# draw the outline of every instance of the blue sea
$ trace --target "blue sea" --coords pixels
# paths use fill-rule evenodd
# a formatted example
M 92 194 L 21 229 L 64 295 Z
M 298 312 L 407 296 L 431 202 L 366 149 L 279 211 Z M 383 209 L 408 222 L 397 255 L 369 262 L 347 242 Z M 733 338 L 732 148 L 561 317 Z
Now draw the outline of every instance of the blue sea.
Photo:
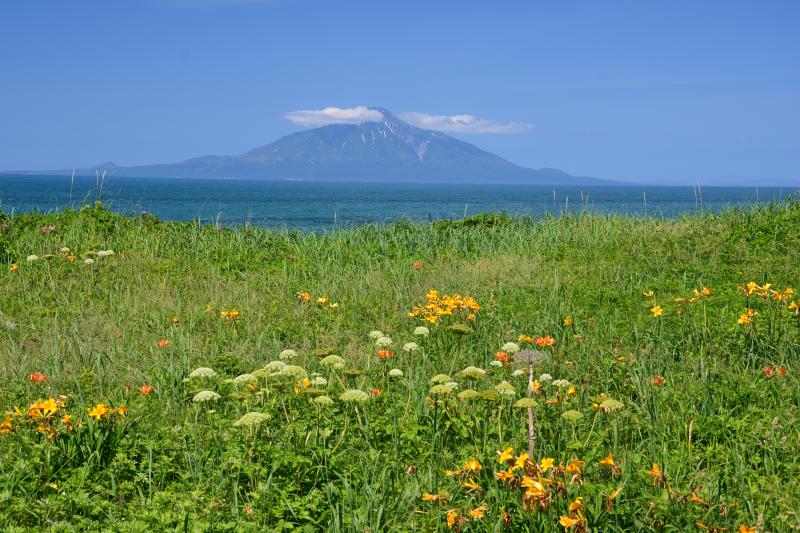
M 196 220 L 233 227 L 247 225 L 317 231 L 374 222 L 382 223 L 402 219 L 425 221 L 462 218 L 481 212 L 503 212 L 510 215 L 540 217 L 552 214 L 586 211 L 637 216 L 645 215 L 668 218 L 699 211 L 716 212 L 730 206 L 746 206 L 783 199 L 798 192 L 797 188 L 714 187 L 594 186 L 571 187 L 524 185 L 453 185 L 449 184 L 329 182 L 130 178 L 108 177 L 100 183 L 92 177 L 46 176 L 0 175 L 0 210 L 7 213 L 37 210 L 48 212 L 101 200 L 120 214 L 137 214 L 145 211 L 166 220 Z

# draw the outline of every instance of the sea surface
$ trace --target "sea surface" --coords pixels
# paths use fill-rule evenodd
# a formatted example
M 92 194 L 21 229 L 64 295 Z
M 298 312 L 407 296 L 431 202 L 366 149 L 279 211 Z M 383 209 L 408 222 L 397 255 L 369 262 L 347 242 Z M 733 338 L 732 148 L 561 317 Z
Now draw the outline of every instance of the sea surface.
M 46 176 L 0 175 L 0 210 L 7 213 L 37 210 L 48 212 L 101 200 L 115 211 L 125 214 L 138 214 L 145 211 L 166 220 L 195 220 L 227 226 L 248 225 L 317 231 L 374 222 L 382 223 L 402 219 L 425 221 L 462 218 L 481 212 L 503 212 L 510 215 L 539 217 L 583 210 L 637 216 L 645 215 L 668 218 L 699 211 L 716 212 L 730 206 L 746 206 L 783 199 L 798 192 L 796 187 L 713 187 L 595 186 L 571 187 L 527 185 L 453 185 L 447 184 L 326 182 L 132 178 L 108 177 L 101 183 L 92 177 Z

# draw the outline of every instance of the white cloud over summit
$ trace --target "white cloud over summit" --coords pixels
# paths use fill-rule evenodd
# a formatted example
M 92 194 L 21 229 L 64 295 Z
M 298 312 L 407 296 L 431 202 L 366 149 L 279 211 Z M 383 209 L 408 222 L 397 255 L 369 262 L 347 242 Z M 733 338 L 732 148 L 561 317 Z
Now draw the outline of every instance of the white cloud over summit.
M 359 106 L 351 108 L 347 108 L 327 107 L 321 110 L 303 110 L 288 112 L 282 116 L 293 123 L 304 126 L 320 126 L 330 124 L 359 124 L 365 122 L 378 122 L 383 120 L 383 114 L 379 111 L 368 108 L 364 106 Z
M 499 121 L 479 118 L 468 114 L 449 115 L 436 115 L 419 112 L 405 112 L 398 115 L 403 120 L 413 125 L 423 128 L 447 132 L 462 133 L 507 134 L 526 132 L 533 128 L 533 124 L 516 121 Z
M 445 132 L 487 134 L 509 134 L 526 132 L 533 128 L 533 124 L 519 121 L 499 121 L 479 118 L 468 114 L 449 115 L 437 115 L 419 112 L 405 112 L 397 114 L 401 119 L 417 127 Z M 321 110 L 301 110 L 284 113 L 283 117 L 297 125 L 314 127 L 332 124 L 359 124 L 365 122 L 378 122 L 383 120 L 383 115 L 380 111 L 363 106 L 348 108 L 327 107 Z

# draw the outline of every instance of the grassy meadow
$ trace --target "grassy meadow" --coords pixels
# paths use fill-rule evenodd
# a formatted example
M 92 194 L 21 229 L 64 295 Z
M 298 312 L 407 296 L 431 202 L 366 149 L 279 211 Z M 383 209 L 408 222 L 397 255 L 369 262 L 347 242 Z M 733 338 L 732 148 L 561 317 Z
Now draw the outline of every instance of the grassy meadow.
M 322 234 L 161 222 L 151 216 L 118 216 L 97 205 L 51 214 L 0 215 L 0 528 L 4 531 L 645 531 L 777 532 L 800 530 L 800 445 L 798 366 L 800 351 L 800 263 L 800 201 L 667 220 L 578 214 L 534 221 L 482 214 L 462 221 L 358 227 Z

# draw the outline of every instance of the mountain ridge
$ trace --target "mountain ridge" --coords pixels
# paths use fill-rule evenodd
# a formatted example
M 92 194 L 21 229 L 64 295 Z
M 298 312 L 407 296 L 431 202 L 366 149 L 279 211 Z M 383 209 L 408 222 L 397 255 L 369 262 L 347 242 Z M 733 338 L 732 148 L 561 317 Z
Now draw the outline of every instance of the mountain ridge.
M 181 162 L 123 167 L 108 161 L 94 167 L 76 169 L 76 175 L 93 175 L 98 171 L 113 176 L 140 178 L 223 178 L 287 180 L 426 182 L 437 183 L 521 183 L 555 185 L 598 185 L 619 183 L 593 178 L 572 176 L 558 169 L 546 168 L 536 170 L 517 165 L 497 155 L 438 131 L 422 129 L 404 122 L 385 108 L 373 107 L 383 115 L 383 121 L 352 124 L 330 124 L 286 135 L 273 142 L 237 155 L 209 155 L 191 158 Z M 14 172 L 20 174 L 71 173 L 71 171 L 51 171 Z

